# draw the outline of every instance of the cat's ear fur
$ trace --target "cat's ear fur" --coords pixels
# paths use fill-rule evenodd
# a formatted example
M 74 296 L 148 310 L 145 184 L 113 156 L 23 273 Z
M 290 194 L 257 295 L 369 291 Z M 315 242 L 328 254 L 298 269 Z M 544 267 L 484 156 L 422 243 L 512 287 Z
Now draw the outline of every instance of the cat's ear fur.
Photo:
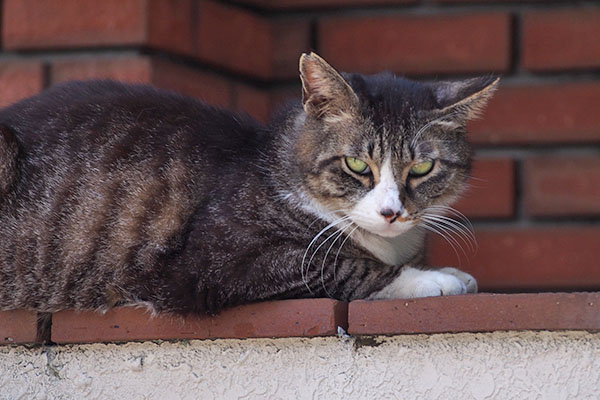
M 431 86 L 437 101 L 440 106 L 440 113 L 444 114 L 448 114 L 452 113 L 458 117 L 466 120 L 470 120 L 478 117 L 490 98 L 491 98 L 497 88 L 500 78 L 491 76 L 492 77 L 482 77 L 450 82 L 440 82 L 432 83 Z
M 318 118 L 326 116 L 338 116 L 354 111 L 358 105 L 358 98 L 350 86 L 339 73 L 317 54 L 312 52 L 309 54 L 302 54 L 299 64 L 300 76 L 302 82 L 303 94 L 302 98 L 304 109 L 308 115 Z

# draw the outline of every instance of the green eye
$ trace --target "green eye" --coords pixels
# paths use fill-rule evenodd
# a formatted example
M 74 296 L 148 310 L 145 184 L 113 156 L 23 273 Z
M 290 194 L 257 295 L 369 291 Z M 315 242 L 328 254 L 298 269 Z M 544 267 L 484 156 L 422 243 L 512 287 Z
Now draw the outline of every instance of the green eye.
M 411 167 L 410 171 L 410 175 L 415 176 L 423 176 L 427 174 L 432 170 L 433 166 L 433 162 L 432 160 L 428 160 L 416 164 Z
M 370 172 L 370 169 L 366 162 L 354 157 L 345 157 L 345 161 L 349 169 L 356 173 L 361 174 L 366 174 Z

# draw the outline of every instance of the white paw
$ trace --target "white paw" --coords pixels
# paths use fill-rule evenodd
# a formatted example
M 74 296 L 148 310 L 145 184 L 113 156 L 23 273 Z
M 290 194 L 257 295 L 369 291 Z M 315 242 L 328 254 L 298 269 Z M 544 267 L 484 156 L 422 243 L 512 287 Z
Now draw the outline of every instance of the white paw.
M 454 268 L 443 268 L 439 270 L 422 270 L 410 267 L 406 267 L 398 277 L 389 285 L 384 288 L 380 291 L 372 294 L 369 298 L 374 299 L 418 298 L 423 297 L 454 295 L 470 293 L 475 293 L 477 290 L 477 284 L 475 279 L 471 275 L 458 270 Z
M 467 273 L 451 267 L 440 268 L 439 272 L 449 274 L 454 276 L 460 280 L 465 284 L 467 290 L 466 293 L 477 293 L 478 287 L 476 279 L 471 275 Z
M 424 275 L 413 280 L 413 281 L 405 291 L 408 297 L 424 297 L 462 294 L 466 293 L 466 287 L 462 281 L 454 276 L 435 271 L 431 271 L 431 273 Z

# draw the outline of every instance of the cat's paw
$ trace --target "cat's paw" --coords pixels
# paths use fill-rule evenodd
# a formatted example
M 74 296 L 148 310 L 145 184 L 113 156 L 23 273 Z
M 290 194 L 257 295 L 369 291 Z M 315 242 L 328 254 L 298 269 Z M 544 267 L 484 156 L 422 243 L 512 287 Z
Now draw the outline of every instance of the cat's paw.
M 406 267 L 398 277 L 389 285 L 385 287 L 380 291 L 372 294 L 369 298 L 374 299 L 418 298 L 423 297 L 454 295 L 470 293 L 475 293 L 477 290 L 477 284 L 475 279 L 470 275 L 454 268 L 443 268 L 439 270 L 422 270 L 411 267 Z
M 478 287 L 476 279 L 471 275 L 467 273 L 452 267 L 444 267 L 437 271 L 455 276 L 457 278 L 463 282 L 466 287 L 466 293 L 477 293 Z
M 404 297 L 412 298 L 425 297 L 440 296 L 455 295 L 467 293 L 467 288 L 465 284 L 462 280 L 451 274 L 438 271 L 426 271 L 428 272 L 416 277 L 410 282 L 406 286 L 403 291 Z

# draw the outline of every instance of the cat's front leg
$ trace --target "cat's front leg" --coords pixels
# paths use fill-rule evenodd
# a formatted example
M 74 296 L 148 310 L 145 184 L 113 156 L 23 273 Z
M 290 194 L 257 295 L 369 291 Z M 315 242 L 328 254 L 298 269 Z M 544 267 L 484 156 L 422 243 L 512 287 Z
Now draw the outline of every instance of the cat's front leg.
M 381 290 L 370 295 L 368 299 L 387 299 L 412 298 L 473 293 L 477 293 L 477 281 L 469 274 L 461 271 L 455 268 L 447 267 L 435 270 L 429 269 L 421 269 L 410 266 L 406 266 L 402 270 L 401 274 Z

